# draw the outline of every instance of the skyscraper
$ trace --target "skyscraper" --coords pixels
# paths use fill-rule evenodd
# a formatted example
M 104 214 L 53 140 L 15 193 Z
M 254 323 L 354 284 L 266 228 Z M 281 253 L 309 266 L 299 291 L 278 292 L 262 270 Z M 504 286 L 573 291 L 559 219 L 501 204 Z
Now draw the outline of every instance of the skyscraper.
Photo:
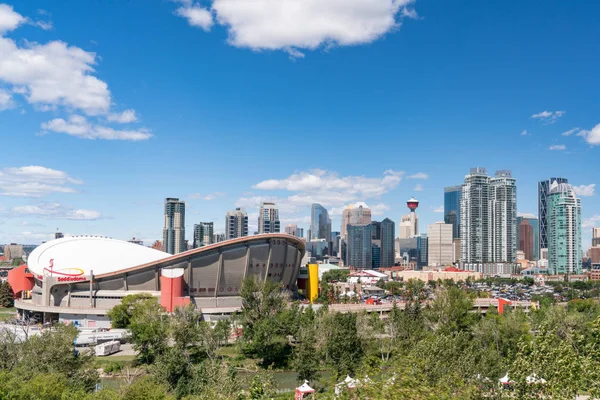
M 453 226 L 453 239 L 460 238 L 460 202 L 462 189 L 461 185 L 456 186 L 446 187 L 444 190 L 444 222 Z
M 279 233 L 280 231 L 279 211 L 273 202 L 261 202 L 259 214 L 259 222 L 258 220 L 259 228 L 259 234 L 270 233 Z
M 340 232 L 331 232 L 331 249 L 332 249 L 330 254 L 334 256 L 340 256 Z
M 296 224 L 287 224 L 285 228 L 285 233 L 289 235 L 296 236 L 297 226 Z
M 177 198 L 165 198 L 164 217 L 163 242 L 165 252 L 172 254 L 177 254 L 187 250 L 185 243 L 185 202 L 181 201 Z
M 418 216 L 415 212 L 419 204 L 418 200 L 412 198 L 407 201 L 407 205 L 410 211 L 410 213 L 402 216 L 399 228 L 399 238 L 403 239 L 412 237 L 418 235 Z
M 523 252 L 526 260 L 534 260 L 534 230 L 532 226 L 527 219 L 522 219 L 518 226 L 518 232 L 519 244 L 518 249 Z
M 437 222 L 428 226 L 428 264 L 431 266 L 445 266 L 453 264 L 453 225 L 442 222 Z
M 594 227 L 593 229 L 592 242 L 592 246 L 600 246 L 600 227 Z
M 549 193 L 550 187 L 555 180 L 559 184 L 564 183 L 568 183 L 568 179 L 564 178 L 557 177 L 542 181 L 538 182 L 538 206 L 539 228 L 539 240 L 538 249 L 548 249 L 547 230 L 547 198 Z
M 516 179 L 513 178 L 511 171 L 505 170 L 496 171 L 495 177 L 490 179 L 490 209 L 492 225 L 491 230 L 492 235 L 491 240 L 492 248 L 491 261 L 512 263 L 516 262 L 517 242 L 517 228 L 516 221 L 517 213 L 516 200 L 517 194 Z
M 205 246 L 214 243 L 214 226 L 213 222 L 201 222 L 194 225 L 193 248 L 197 248 Z
M 356 268 L 372 268 L 372 253 L 371 232 L 372 226 L 369 222 L 365 224 L 351 224 L 347 225 L 347 265 Z
M 470 174 L 466 176 L 462 187 L 460 205 L 460 226 L 461 248 L 461 261 L 467 263 L 482 263 L 491 261 L 490 226 L 489 195 L 489 178 L 485 168 L 478 167 L 470 169 Z
M 398 251 L 401 258 L 406 262 L 414 262 L 416 266 L 416 270 L 422 270 L 424 266 L 428 266 L 428 238 L 426 233 L 418 236 L 414 236 L 410 238 L 404 239 L 398 238 Z
M 395 224 L 390 218 L 385 218 L 379 225 L 380 230 L 379 239 L 381 244 L 380 249 L 380 267 L 385 268 L 392 267 L 395 262 Z
M 331 220 L 326 209 L 319 204 L 315 203 L 311 207 L 311 220 L 310 229 L 311 235 L 310 239 L 325 239 L 330 242 L 331 230 Z
M 238 207 L 234 210 L 230 211 L 226 214 L 225 231 L 225 240 L 235 239 L 236 238 L 248 236 L 248 218 L 247 214 L 243 209 Z
M 341 234 L 341 239 L 346 239 L 347 235 L 347 226 L 350 224 L 371 224 L 371 210 L 363 201 L 358 203 L 349 205 L 344 209 L 342 217 Z
M 380 241 L 381 239 L 381 222 L 377 221 L 372 221 L 371 224 L 372 224 L 371 235 L 372 235 L 371 238 L 373 240 Z
M 517 214 L 517 227 L 519 227 L 522 221 L 527 221 L 532 228 L 533 238 L 533 252 L 531 257 L 533 257 L 528 260 L 539 260 L 540 258 L 539 235 L 540 231 L 539 220 L 535 215 L 531 214 Z M 523 250 L 520 246 L 521 239 L 520 235 L 520 231 L 518 231 L 518 237 L 517 241 L 519 244 L 519 250 Z
M 461 261 L 465 263 L 512 263 L 516 262 L 517 242 L 516 205 L 516 182 L 510 171 L 504 170 L 496 172 L 495 177 L 490 179 L 487 174 L 485 168 L 472 168 L 469 175 L 465 176 L 465 182 L 462 187 L 461 198 L 460 217 Z
M 380 243 L 376 243 L 375 241 L 372 241 L 371 246 L 371 253 L 372 257 L 371 268 L 374 269 L 379 269 L 381 264 L 381 250 Z
M 551 274 L 582 274 L 581 226 L 581 207 L 580 200 L 576 196 L 572 186 L 567 183 L 560 183 L 553 181 L 549 188 L 546 199 L 546 237 L 548 244 L 548 264 Z
M 301 227 L 300 229 L 296 224 L 287 224 L 285 228 L 285 233 L 289 235 L 295 236 L 301 238 L 303 238 L 304 231 Z

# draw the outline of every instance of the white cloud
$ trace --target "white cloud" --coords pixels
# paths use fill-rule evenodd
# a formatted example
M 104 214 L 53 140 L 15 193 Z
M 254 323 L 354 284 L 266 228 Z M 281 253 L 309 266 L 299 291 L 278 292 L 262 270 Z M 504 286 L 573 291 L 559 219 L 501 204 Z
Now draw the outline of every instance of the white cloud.
M 0 111 L 6 110 L 14 107 L 14 104 L 11 93 L 5 90 L 0 90 Z
M 219 197 L 225 196 L 226 194 L 222 192 L 216 192 L 205 195 L 198 193 L 192 194 L 188 196 L 189 199 L 198 200 L 204 200 L 208 201 L 213 200 Z
M 32 22 L 32 24 L 44 30 L 48 31 L 53 29 L 53 25 L 52 22 L 48 21 L 43 21 L 37 20 L 39 21 Z
M 340 176 L 335 172 L 316 169 L 309 171 L 297 172 L 283 179 L 273 179 L 262 181 L 252 187 L 255 189 L 276 192 L 265 195 L 257 195 L 248 193 L 236 201 L 235 206 L 250 210 L 257 210 L 262 201 L 274 202 L 279 210 L 282 223 L 309 224 L 310 206 L 314 203 L 318 203 L 327 208 L 332 219 L 339 217 L 347 204 L 370 199 L 376 199 L 397 187 L 404 176 L 404 172 L 387 170 L 379 177 L 349 176 Z M 391 208 L 385 204 L 381 202 L 371 207 L 373 215 L 382 215 Z M 248 218 L 252 223 L 251 211 Z
M 54 233 L 34 231 L 25 231 L 23 232 L 0 232 L 0 241 L 5 242 L 14 242 L 26 244 L 32 244 L 39 243 L 43 241 L 47 241 L 54 238 Z
M 210 30 L 214 23 L 213 21 L 213 17 L 210 11 L 202 7 L 197 4 L 188 4 L 178 8 L 175 13 L 177 15 L 187 19 L 188 23 L 192 26 L 201 28 L 206 31 Z
M 15 206 L 11 209 L 11 213 L 22 216 L 36 216 L 44 218 L 53 219 L 80 220 L 96 220 L 102 215 L 97 211 L 81 209 L 75 209 L 56 203 L 42 203 L 38 205 Z
M 579 131 L 579 128 L 575 128 L 571 129 L 562 133 L 561 135 L 564 136 L 570 136 Z
M 595 193 L 595 184 L 588 184 L 590 185 L 585 185 L 573 186 L 573 188 L 575 192 L 578 196 L 586 197 L 593 196 Z
M 123 124 L 135 122 L 139 121 L 138 120 L 134 109 L 129 109 L 127 110 L 126 110 L 121 113 L 112 113 L 107 116 L 108 121 Z
M 31 20 L 15 12 L 11 6 L 0 4 L 0 83 L 14 94 L 21 96 L 38 111 L 58 111 L 65 109 L 71 113 L 76 112 L 91 116 L 105 116 L 109 121 L 119 123 L 128 123 L 137 121 L 134 110 L 127 110 L 121 113 L 111 113 L 112 98 L 107 83 L 96 77 L 95 65 L 97 64 L 97 55 L 61 41 L 53 41 L 43 44 L 26 40 L 18 41 L 5 37 L 4 33 L 15 29 L 20 25 L 27 23 L 47 30 L 52 28 L 51 22 Z M 93 133 L 89 133 L 81 137 L 114 139 L 139 140 L 150 137 L 146 130 L 129 131 L 120 131 L 107 127 L 98 126 Z M 6 94 L 2 94 L 0 101 L 0 109 L 6 108 Z M 70 127 L 69 131 L 83 129 Z
M 425 180 L 429 178 L 428 174 L 420 172 L 406 177 L 409 179 L 421 179 Z
M 444 211 L 444 207 L 445 206 L 441 205 L 438 207 L 433 209 L 433 212 L 438 213 L 443 213 Z
M 26 18 L 15 12 L 12 6 L 5 4 L 0 4 L 0 34 L 16 29 L 21 24 L 26 22 Z
M 566 146 L 564 145 L 553 145 L 549 147 L 549 150 L 556 151 L 561 151 L 566 149 Z
M 371 209 L 372 215 L 376 216 L 380 216 L 386 214 L 384 213 L 390 210 L 390 207 L 387 205 L 383 203 L 379 203 L 371 207 Z
M 521 133 L 522 137 L 523 136 L 529 135 L 528 134 L 527 130 L 523 130 Z
M 404 173 L 390 170 L 384 172 L 383 177 L 379 178 L 367 178 L 363 176 L 353 176 L 341 177 L 335 172 L 316 169 L 308 172 L 302 172 L 294 174 L 284 179 L 272 179 L 263 181 L 253 186 L 253 189 L 270 190 L 285 190 L 295 192 L 306 192 L 302 195 L 298 196 L 299 200 L 303 198 L 320 196 L 335 199 L 345 196 L 352 198 L 365 198 L 376 197 L 381 195 L 396 187 L 400 182 Z
M 69 176 L 66 172 L 52 169 L 40 166 L 24 166 L 26 167 L 5 168 L 0 171 L 0 195 L 8 196 L 29 197 L 41 197 L 53 193 L 74 193 L 77 191 L 68 185 L 71 184 L 82 184 L 83 182 Z
M 419 191 L 423 191 L 423 185 L 421 184 L 417 184 L 414 188 L 413 190 L 419 192 Z
M 590 130 L 581 130 L 577 135 L 577 136 L 581 136 L 586 140 L 589 145 L 595 146 L 600 145 L 600 123 Z
M 589 218 L 583 220 L 582 223 L 582 228 L 592 228 L 597 226 L 600 225 L 600 214 L 596 214 Z
M 179 0 L 183 5 L 175 13 L 187 19 L 190 24 L 208 31 L 214 22 L 213 18 L 228 30 L 228 41 L 231 45 L 256 50 L 284 50 L 294 57 L 303 57 L 301 50 L 313 50 L 320 47 L 358 45 L 372 42 L 400 27 L 402 18 L 417 18 L 416 10 L 407 8 L 414 0 L 252 0 L 212 0 L 210 11 L 189 0 Z
M 19 47 L 13 40 L 0 36 L 0 80 L 12 85 L 20 87 L 25 97 L 30 104 L 41 106 L 63 106 L 84 111 L 88 115 L 106 114 L 110 110 L 111 98 L 107 84 L 91 74 L 95 73 L 93 66 L 96 62 L 96 54 L 78 48 L 59 41 L 55 41 L 44 44 L 26 42 L 26 47 Z
M 307 216 L 302 216 L 292 215 L 294 216 L 290 216 L 283 218 L 281 218 L 281 231 L 284 231 L 284 227 L 289 224 L 304 225 L 309 225 L 311 221 L 310 220 L 310 216 L 306 215 Z
M 89 122 L 85 117 L 77 115 L 71 115 L 68 120 L 57 118 L 47 122 L 42 123 L 41 127 L 44 133 L 50 131 L 59 133 L 63 133 L 81 138 L 88 139 L 120 140 L 135 141 L 140 141 L 149 139 L 152 135 L 147 129 L 123 130 L 117 130 L 107 126 L 95 125 Z
M 539 119 L 541 121 L 547 124 L 552 124 L 556 122 L 556 120 L 565 115 L 566 111 L 542 111 L 542 112 L 535 114 L 532 115 L 531 118 Z

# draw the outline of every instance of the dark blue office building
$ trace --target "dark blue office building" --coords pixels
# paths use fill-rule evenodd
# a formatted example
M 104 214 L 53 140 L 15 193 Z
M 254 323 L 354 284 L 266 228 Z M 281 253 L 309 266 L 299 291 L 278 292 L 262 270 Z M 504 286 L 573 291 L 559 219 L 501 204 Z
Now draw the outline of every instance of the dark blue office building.
M 444 189 L 444 222 L 448 224 L 452 224 L 452 239 L 460 238 L 460 199 L 462 188 L 461 184 L 457 186 L 451 186 Z

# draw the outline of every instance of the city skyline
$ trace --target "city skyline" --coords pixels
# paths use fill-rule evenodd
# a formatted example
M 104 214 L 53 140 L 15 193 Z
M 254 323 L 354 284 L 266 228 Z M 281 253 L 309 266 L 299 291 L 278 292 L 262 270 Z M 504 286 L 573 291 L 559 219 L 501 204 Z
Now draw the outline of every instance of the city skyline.
M 346 46 L 340 38 L 326 47 L 307 48 L 295 42 L 284 48 L 236 46 L 227 41 L 227 27 L 215 24 L 210 33 L 190 26 L 186 20 L 173 14 L 177 6 L 170 2 L 149 5 L 137 0 L 109 7 L 103 4 L 75 4 L 67 10 L 49 2 L 41 14 L 33 4 L 0 1 L 3 24 L 0 28 L 0 58 L 22 62 L 24 56 L 46 55 L 47 70 L 19 64 L 16 71 L 0 61 L 0 130 L 14 151 L 5 151 L 0 172 L 0 242 L 33 243 L 52 239 L 57 227 L 66 235 L 100 235 L 127 240 L 134 236 L 149 244 L 162 237 L 160 214 L 165 197 L 175 196 L 186 202 L 186 240 L 198 221 L 215 221 L 215 232 L 224 232 L 224 213 L 238 206 L 249 212 L 249 232 L 257 231 L 258 211 L 261 200 L 278 203 L 282 227 L 292 223 L 308 229 L 312 202 L 328 208 L 334 230 L 341 224 L 340 213 L 349 203 L 366 202 L 377 221 L 387 217 L 397 222 L 405 212 L 404 200 L 413 196 L 421 201 L 419 215 L 422 228 L 443 219 L 443 188 L 459 184 L 470 167 L 483 164 L 491 170 L 509 168 L 518 182 L 518 213 L 537 214 L 537 183 L 552 176 L 568 177 L 582 203 L 583 248 L 590 244 L 592 227 L 600 224 L 600 207 L 595 190 L 597 178 L 592 167 L 598 158 L 600 129 L 595 104 L 599 86 L 594 67 L 599 57 L 590 38 L 600 35 L 593 12 L 555 3 L 541 10 L 531 4 L 521 4 L 518 18 L 507 6 L 482 4 L 467 14 L 449 4 L 431 4 L 418 0 L 410 4 L 412 19 L 396 9 L 400 29 L 381 32 L 358 45 Z M 333 149 L 325 157 L 306 160 L 297 154 L 310 153 L 316 146 Z M 152 26 L 161 26 L 161 41 L 147 41 Z M 255 159 L 264 146 L 270 149 L 268 162 Z M 577 70 L 565 68 L 565 59 L 579 59 Z M 66 79 L 56 65 L 62 65 L 68 76 L 80 76 L 82 81 Z M 203 169 L 193 168 L 198 153 L 203 155 Z M 365 163 L 363 156 L 374 153 L 377 162 Z M 144 8 L 152 24 L 134 12 Z M 454 157 L 450 163 L 447 155 L 467 152 L 469 157 Z M 40 84 L 51 81 L 53 89 L 46 93 Z M 239 150 L 234 160 L 230 157 L 234 142 Z M 137 38 L 123 33 L 135 28 Z M 455 26 L 468 26 L 467 32 L 457 31 Z M 243 73 L 231 65 L 246 65 Z M 151 69 L 146 65 L 161 54 Z M 399 159 L 396 153 L 410 145 Z M 446 55 L 441 66 L 438 55 Z

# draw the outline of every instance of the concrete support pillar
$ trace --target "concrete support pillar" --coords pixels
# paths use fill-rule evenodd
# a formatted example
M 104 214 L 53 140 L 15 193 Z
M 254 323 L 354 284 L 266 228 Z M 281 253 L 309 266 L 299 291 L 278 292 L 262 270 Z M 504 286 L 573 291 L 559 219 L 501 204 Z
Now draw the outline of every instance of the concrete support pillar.
M 221 275 L 223 271 L 223 262 L 224 262 L 223 258 L 223 254 L 221 250 L 219 251 L 218 270 L 215 289 L 215 298 L 217 298 L 219 292 L 220 294 L 220 287 Z

